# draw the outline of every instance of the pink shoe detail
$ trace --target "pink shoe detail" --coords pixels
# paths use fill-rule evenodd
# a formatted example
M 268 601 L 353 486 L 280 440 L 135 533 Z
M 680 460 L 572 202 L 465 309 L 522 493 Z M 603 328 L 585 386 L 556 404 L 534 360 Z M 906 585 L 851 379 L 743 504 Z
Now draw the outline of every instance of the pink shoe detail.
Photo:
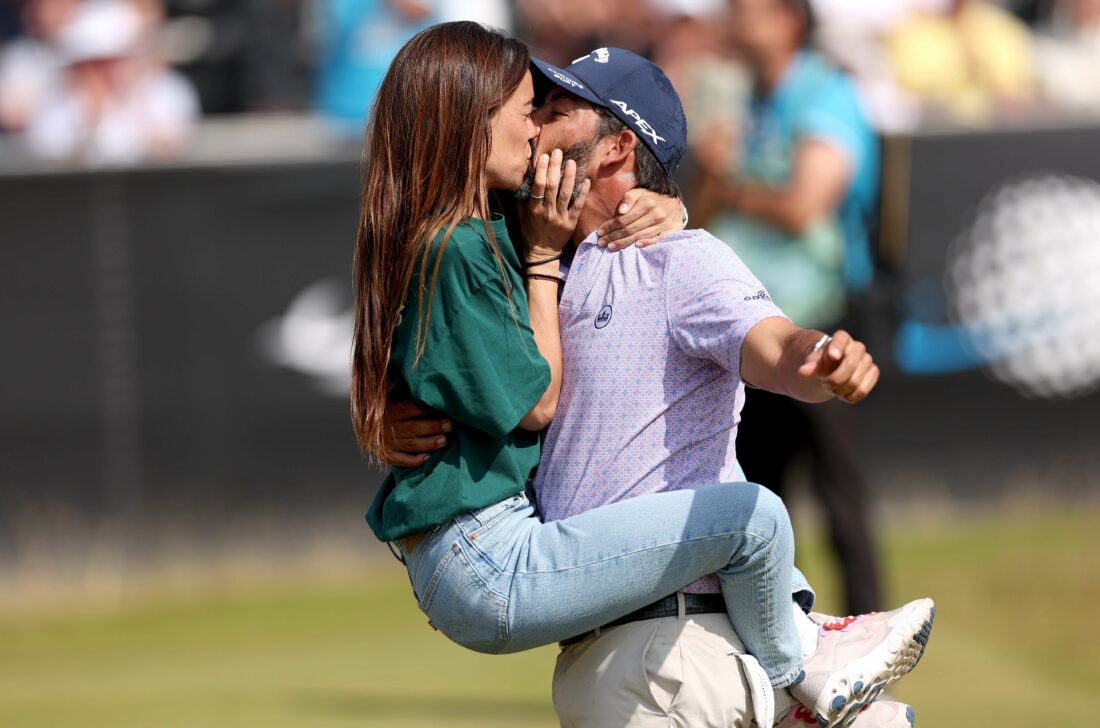
M 867 614 L 850 616 L 843 618 L 832 618 L 821 625 L 821 631 L 842 630 L 868 616 L 876 614 L 878 612 L 872 612 Z

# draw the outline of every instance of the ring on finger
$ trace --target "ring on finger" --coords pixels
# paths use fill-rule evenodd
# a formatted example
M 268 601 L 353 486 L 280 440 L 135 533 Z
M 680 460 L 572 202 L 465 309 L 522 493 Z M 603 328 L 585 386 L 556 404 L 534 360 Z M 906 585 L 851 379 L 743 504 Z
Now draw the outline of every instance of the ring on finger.
M 531 194 L 530 199 L 535 200 L 540 200 L 545 198 L 545 195 L 536 196 Z

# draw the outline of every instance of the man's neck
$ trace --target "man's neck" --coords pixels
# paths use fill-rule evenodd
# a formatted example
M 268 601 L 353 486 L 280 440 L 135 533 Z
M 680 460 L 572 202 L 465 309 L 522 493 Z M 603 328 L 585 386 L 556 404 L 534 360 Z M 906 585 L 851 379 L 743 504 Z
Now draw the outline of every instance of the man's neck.
M 626 192 L 634 186 L 635 180 L 633 172 L 619 172 L 592 179 L 592 185 L 585 206 L 581 212 L 572 239 L 573 243 L 580 243 L 597 230 L 600 225 L 618 214 L 617 208 Z
M 597 211 L 595 206 L 590 201 L 580 215 L 578 219 L 578 223 L 571 238 L 572 242 L 576 244 L 580 243 L 590 236 L 598 227 L 603 222 L 611 218 L 614 214 L 609 211 L 605 211 L 602 205 L 598 206 L 601 210 Z

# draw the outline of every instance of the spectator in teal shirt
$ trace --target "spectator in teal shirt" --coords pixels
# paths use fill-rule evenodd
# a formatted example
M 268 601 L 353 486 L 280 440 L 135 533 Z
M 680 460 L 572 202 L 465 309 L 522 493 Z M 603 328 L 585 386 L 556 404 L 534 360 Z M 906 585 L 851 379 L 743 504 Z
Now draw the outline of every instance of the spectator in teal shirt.
M 316 101 L 318 109 L 333 119 L 346 123 L 351 133 L 362 133 L 367 110 L 395 54 L 413 36 L 436 21 L 435 12 L 436 0 L 322 0 L 314 4 L 315 21 L 318 29 L 319 67 L 316 88 Z
M 852 327 L 852 301 L 872 283 L 873 267 L 869 238 L 878 198 L 880 167 L 878 142 L 862 110 L 854 86 L 847 76 L 812 48 L 813 13 L 807 0 L 730 0 L 730 31 L 754 82 L 751 97 L 746 99 L 740 141 L 709 135 L 695 153 L 702 170 L 694 198 L 695 220 L 729 243 L 760 280 L 777 305 L 798 325 L 826 330 Z M 864 505 L 863 478 L 856 462 L 852 415 L 830 406 L 812 408 L 754 389 L 748 393 L 738 444 L 739 458 L 749 479 L 781 492 L 788 464 L 803 450 L 810 451 L 815 485 L 821 495 L 845 575 L 849 611 L 857 613 L 879 609 L 878 577 Z

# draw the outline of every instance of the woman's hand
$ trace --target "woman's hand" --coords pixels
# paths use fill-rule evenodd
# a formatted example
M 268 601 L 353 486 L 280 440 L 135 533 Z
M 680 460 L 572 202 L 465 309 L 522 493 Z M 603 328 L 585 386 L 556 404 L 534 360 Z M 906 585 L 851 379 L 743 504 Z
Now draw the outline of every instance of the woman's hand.
M 536 162 L 535 175 L 529 203 L 517 206 L 528 262 L 557 256 L 569 241 L 576 227 L 579 215 L 584 206 L 590 186 L 590 181 L 586 179 L 574 195 L 577 171 L 576 162 L 568 159 L 563 168 L 561 149 L 555 149 L 551 155 L 542 154 Z
M 649 190 L 635 188 L 626 192 L 618 210 L 618 216 L 602 224 L 597 231 L 597 244 L 613 251 L 635 245 L 640 248 L 653 244 L 665 233 L 684 229 L 686 215 L 681 199 L 660 195 Z

